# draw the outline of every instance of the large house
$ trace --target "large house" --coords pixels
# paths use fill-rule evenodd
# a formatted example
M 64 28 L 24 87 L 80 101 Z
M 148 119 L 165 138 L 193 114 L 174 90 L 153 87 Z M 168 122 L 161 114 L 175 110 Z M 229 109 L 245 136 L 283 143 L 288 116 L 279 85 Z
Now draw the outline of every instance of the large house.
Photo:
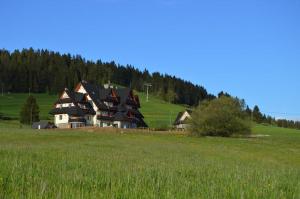
M 173 124 L 175 128 L 185 130 L 188 128 L 189 128 L 189 121 L 191 118 L 192 111 L 190 110 L 186 110 L 182 112 L 179 112 Z
M 54 107 L 50 112 L 50 114 L 54 115 L 54 124 L 59 128 L 74 128 L 88 126 L 108 127 L 127 128 L 147 127 L 147 124 L 144 122 L 143 117 L 139 110 L 140 106 L 139 97 L 133 93 L 132 89 L 126 88 L 115 88 L 109 85 L 99 86 L 91 84 L 85 81 L 81 81 L 75 88 L 74 91 L 68 90 L 66 87 L 56 102 L 55 101 Z

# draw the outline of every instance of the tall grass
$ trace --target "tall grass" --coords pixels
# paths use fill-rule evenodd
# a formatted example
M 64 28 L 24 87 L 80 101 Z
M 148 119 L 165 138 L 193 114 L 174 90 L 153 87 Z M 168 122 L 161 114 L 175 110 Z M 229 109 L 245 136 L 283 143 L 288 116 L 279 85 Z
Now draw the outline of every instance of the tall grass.
M 283 129 L 259 126 L 254 129 L 255 133 L 271 135 L 269 137 L 242 139 L 238 138 L 197 138 L 180 135 L 151 135 L 135 133 L 116 134 L 102 133 L 88 133 L 83 130 L 71 131 L 36 131 L 29 129 L 20 129 L 0 124 L 0 198 L 275 198 L 300 198 L 300 132 L 293 130 L 287 132 Z

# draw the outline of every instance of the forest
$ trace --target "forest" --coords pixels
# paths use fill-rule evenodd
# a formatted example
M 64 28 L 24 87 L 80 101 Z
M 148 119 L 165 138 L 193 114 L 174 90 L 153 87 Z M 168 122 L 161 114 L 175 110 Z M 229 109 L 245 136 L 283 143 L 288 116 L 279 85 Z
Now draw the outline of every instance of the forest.
M 150 89 L 151 94 L 159 96 L 169 102 L 179 104 L 186 104 L 191 106 L 195 106 L 202 100 L 214 98 L 214 96 L 208 93 L 206 89 L 202 86 L 194 84 L 176 77 L 157 72 L 151 73 L 146 70 L 142 71 L 130 65 L 123 66 L 113 62 L 103 62 L 100 60 L 94 61 L 86 60 L 79 55 L 63 54 L 56 52 L 42 49 L 35 50 L 31 48 L 29 49 L 17 50 L 10 52 L 4 49 L 0 50 L 0 82 L 3 92 L 7 92 L 22 93 L 27 92 L 57 94 L 62 91 L 65 87 L 72 88 L 81 80 L 86 80 L 92 83 L 99 84 L 110 82 L 123 86 L 130 87 L 138 91 L 143 91 L 145 88 L 144 84 L 149 83 L 153 85 Z

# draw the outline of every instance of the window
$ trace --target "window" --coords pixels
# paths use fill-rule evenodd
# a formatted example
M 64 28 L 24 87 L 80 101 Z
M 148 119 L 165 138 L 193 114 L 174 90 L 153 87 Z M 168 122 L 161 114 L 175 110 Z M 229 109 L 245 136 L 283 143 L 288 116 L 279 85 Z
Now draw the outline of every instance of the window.
M 101 114 L 103 116 L 109 116 L 108 112 L 102 111 Z
M 62 115 L 59 115 L 59 120 L 62 120 Z

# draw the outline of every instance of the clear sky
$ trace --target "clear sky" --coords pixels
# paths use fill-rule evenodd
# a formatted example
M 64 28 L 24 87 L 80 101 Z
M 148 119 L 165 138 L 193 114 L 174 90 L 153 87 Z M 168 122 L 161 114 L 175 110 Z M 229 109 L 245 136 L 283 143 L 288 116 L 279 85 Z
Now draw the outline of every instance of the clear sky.
M 131 64 L 140 69 L 146 68 L 151 72 L 157 71 L 177 76 L 203 86 L 211 93 L 216 94 L 223 89 L 233 95 L 244 98 L 250 106 L 258 104 L 265 113 L 278 117 L 284 117 L 294 119 L 300 119 L 300 83 L 299 79 L 300 71 L 300 0 L 294 0 L 155 0 L 0 0 L 0 47 L 10 50 L 26 48 L 45 48 L 65 53 L 80 54 L 87 59 L 109 61 L 114 60 L 121 64 Z

